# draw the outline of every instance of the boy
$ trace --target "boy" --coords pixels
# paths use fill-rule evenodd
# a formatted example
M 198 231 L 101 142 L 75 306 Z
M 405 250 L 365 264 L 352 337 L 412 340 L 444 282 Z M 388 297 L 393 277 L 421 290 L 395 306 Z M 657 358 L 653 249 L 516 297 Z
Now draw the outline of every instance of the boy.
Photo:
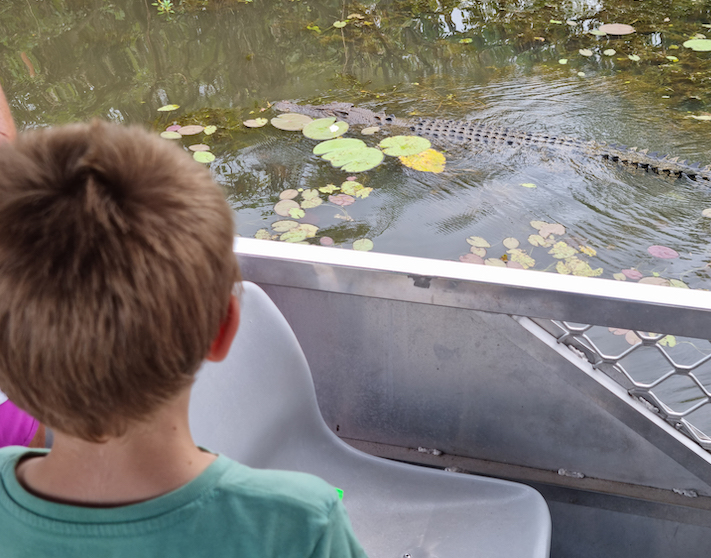
M 0 554 L 3 558 L 53 556 L 129 557 L 192 556 L 248 558 L 287 557 L 364 557 L 335 490 L 319 479 L 305 474 L 254 470 L 195 446 L 188 428 L 188 404 L 194 375 L 204 360 L 222 360 L 227 354 L 239 322 L 239 304 L 231 289 L 240 276 L 232 251 L 233 227 L 231 210 L 206 169 L 197 164 L 178 147 L 142 130 L 96 122 L 27 133 L 0 149 L 0 388 L 16 403 L 54 431 L 54 446 L 49 453 L 14 447 L 0 450 Z

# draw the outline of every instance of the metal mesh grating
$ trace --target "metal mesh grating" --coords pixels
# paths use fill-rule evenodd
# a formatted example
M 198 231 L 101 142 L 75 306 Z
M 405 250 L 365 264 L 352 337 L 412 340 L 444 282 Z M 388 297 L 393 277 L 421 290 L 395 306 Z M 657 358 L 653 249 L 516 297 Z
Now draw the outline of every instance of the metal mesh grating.
M 553 335 L 559 343 L 567 345 L 583 355 L 595 369 L 599 370 L 624 387 L 630 395 L 644 402 L 646 406 L 707 450 L 711 452 L 711 341 L 654 333 L 572 323 L 562 321 L 535 319 L 536 323 Z

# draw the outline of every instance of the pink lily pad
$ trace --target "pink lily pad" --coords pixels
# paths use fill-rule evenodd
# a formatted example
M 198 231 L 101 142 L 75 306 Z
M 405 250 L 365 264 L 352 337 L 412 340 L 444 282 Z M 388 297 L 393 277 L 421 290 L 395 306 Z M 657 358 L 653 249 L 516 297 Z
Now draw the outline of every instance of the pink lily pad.
M 642 278 L 643 274 L 637 270 L 635 269 L 625 269 L 621 270 L 622 274 L 626 277 L 631 280 L 638 280 Z
M 673 259 L 679 257 L 679 253 L 671 248 L 665 246 L 657 245 L 652 245 L 647 249 L 649 253 L 653 256 L 664 259 Z
M 330 195 L 328 199 L 331 203 L 341 206 L 346 206 L 350 205 L 355 202 L 355 197 L 345 194 L 338 194 L 336 195 Z
M 466 263 L 476 264 L 483 265 L 484 263 L 484 259 L 476 254 L 470 253 L 465 254 L 459 257 L 459 261 Z
M 179 130 L 182 126 L 178 124 L 174 124 L 176 125 L 172 125 L 166 128 L 166 131 L 174 131 L 172 132 Z

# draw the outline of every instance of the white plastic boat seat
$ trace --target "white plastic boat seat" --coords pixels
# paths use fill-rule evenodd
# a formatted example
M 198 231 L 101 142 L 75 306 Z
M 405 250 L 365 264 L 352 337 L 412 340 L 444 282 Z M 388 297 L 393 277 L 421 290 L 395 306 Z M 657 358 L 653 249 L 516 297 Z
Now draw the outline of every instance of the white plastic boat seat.
M 205 365 L 199 374 L 192 397 L 190 419 L 196 443 L 253 467 L 303 471 L 315 474 L 344 491 L 344 503 L 349 513 L 355 532 L 370 558 L 465 558 L 469 557 L 542 558 L 549 556 L 551 529 L 549 510 L 540 494 L 528 486 L 496 479 L 453 473 L 390 461 L 365 454 L 344 443 L 328 428 L 319 411 L 310 370 L 297 339 L 280 311 L 258 286 L 245 282 L 241 303 L 241 326 L 228 357 L 221 363 Z

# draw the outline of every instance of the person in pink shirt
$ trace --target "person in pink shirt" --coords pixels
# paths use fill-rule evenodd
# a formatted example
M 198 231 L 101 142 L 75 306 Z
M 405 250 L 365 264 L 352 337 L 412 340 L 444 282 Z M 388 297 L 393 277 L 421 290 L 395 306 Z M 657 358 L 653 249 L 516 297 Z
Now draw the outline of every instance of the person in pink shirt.
M 34 447 L 44 447 L 45 441 L 45 431 L 43 425 L 16 406 L 0 390 L 0 447 L 15 445 Z M 14 140 L 16 136 L 16 128 L 2 87 L 0 84 L 0 143 Z

